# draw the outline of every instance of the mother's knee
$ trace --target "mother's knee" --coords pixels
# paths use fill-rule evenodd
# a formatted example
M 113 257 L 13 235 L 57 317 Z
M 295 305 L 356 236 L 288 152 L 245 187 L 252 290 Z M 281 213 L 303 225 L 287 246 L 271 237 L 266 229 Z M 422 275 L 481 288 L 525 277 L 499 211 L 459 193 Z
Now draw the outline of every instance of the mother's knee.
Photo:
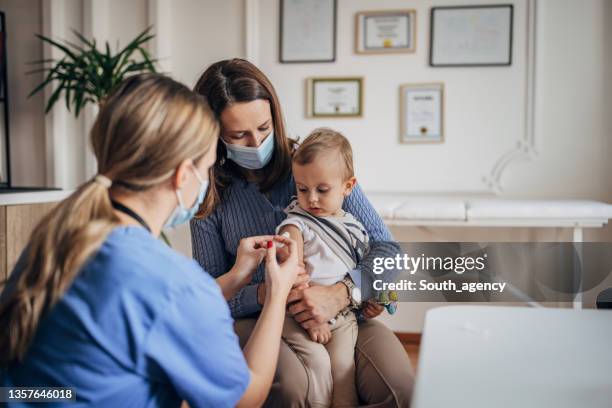
M 290 378 L 286 378 L 282 381 L 274 382 L 271 389 L 270 393 L 264 406 L 267 407 L 307 407 L 308 391 L 307 381 L 296 381 Z
M 356 370 L 359 395 L 369 404 L 389 402 L 383 406 L 397 406 L 404 407 L 409 406 L 414 382 L 414 375 L 410 361 L 404 348 L 392 331 L 381 323 L 372 320 L 360 325 L 356 349 Z
M 271 390 L 264 406 L 269 407 L 307 407 L 306 403 L 308 396 L 308 378 L 304 366 L 295 353 L 283 340 L 280 347 L 278 364 Z

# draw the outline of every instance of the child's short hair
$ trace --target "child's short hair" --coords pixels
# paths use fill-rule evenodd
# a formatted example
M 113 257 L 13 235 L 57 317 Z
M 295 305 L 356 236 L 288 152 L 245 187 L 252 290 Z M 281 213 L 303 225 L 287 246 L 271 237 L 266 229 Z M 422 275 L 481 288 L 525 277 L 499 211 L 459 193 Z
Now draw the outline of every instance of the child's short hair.
M 345 170 L 344 175 L 344 180 L 354 176 L 353 158 L 351 145 L 346 137 L 339 132 L 329 128 L 317 128 L 311 132 L 308 136 L 298 147 L 293 156 L 292 161 L 298 164 L 303 165 L 311 163 L 315 158 L 319 154 L 326 151 L 335 150 L 339 153 L 344 165 Z

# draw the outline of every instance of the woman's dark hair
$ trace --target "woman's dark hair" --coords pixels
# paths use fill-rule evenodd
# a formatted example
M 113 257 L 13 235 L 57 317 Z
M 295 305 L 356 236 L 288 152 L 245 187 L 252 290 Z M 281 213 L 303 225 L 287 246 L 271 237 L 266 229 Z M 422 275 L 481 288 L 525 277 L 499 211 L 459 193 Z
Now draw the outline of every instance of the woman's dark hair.
M 246 60 L 235 58 L 214 63 L 202 74 L 193 90 L 206 98 L 218 120 L 223 112 L 230 104 L 249 102 L 257 100 L 267 100 L 270 105 L 272 117 L 275 141 L 274 152 L 270 161 L 263 169 L 252 171 L 260 190 L 264 192 L 269 191 L 275 184 L 289 176 L 291 168 L 291 156 L 296 144 L 295 140 L 288 138 L 278 97 L 270 81 L 261 70 Z M 231 161 L 226 159 L 226 149 L 223 143 L 218 143 L 216 163 L 210 168 L 210 180 L 216 180 L 209 187 L 205 200 L 198 213 L 198 218 L 204 217 L 212 213 L 221 200 L 224 191 L 231 181 L 231 176 L 244 178 L 247 171 Z

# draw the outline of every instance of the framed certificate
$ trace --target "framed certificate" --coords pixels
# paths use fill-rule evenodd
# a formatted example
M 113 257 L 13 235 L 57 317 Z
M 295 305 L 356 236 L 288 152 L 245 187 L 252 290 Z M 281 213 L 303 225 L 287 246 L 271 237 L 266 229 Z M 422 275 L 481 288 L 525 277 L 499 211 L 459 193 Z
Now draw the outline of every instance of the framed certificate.
M 444 136 L 444 87 L 443 83 L 432 83 L 428 84 L 408 84 L 400 86 L 400 142 L 405 143 L 416 143 L 443 142 Z
M 311 78 L 307 80 L 307 109 L 306 113 L 307 117 L 361 117 L 363 114 L 363 79 L 359 77 L 354 77 L 350 78 Z
M 284 63 L 327 62 L 334 62 L 336 55 L 336 24 L 337 0 L 280 0 L 279 62 Z
M 367 11 L 356 13 L 355 32 L 355 53 L 360 54 L 401 53 L 410 53 L 415 51 L 416 45 L 416 10 L 386 10 L 384 11 Z
M 482 6 L 436 7 L 431 8 L 430 39 L 430 65 L 436 67 L 469 66 L 509 66 L 512 62 L 512 45 L 513 5 L 484 5 Z

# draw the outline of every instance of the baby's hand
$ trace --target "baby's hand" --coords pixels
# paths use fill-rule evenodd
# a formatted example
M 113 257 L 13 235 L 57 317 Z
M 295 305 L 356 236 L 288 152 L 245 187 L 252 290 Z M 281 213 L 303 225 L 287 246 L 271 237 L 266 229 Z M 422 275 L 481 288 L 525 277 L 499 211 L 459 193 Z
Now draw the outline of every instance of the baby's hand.
M 376 317 L 381 314 L 384 310 L 384 306 L 379 304 L 374 301 L 365 301 L 362 305 L 362 310 L 363 314 L 367 319 L 371 319 Z
M 332 334 L 329 323 L 326 322 L 322 324 L 309 329 L 307 331 L 312 341 L 317 342 L 321 344 L 327 344 L 331 339 Z

